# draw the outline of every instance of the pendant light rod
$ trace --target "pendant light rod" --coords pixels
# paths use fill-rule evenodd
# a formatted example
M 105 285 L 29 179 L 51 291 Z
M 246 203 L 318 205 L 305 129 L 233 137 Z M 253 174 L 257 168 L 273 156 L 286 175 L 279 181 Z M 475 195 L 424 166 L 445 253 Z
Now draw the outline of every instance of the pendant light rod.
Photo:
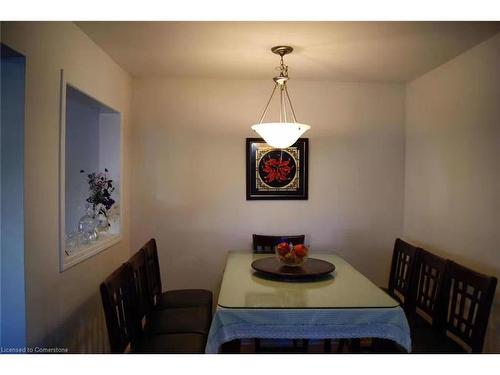
M 262 122 L 264 118 L 267 113 L 269 106 L 275 92 L 278 85 L 278 83 L 275 83 L 275 84 L 270 97 L 267 103 L 259 121 L 259 123 L 263 123 Z
M 295 123 L 297 122 L 296 117 L 292 103 L 287 89 L 287 87 L 285 84 L 284 88 L 290 107 L 293 119 Z
M 287 120 L 287 115 L 286 96 L 285 92 L 286 84 L 285 84 L 281 86 L 282 98 L 282 104 L 284 116 L 284 121 L 286 124 Z

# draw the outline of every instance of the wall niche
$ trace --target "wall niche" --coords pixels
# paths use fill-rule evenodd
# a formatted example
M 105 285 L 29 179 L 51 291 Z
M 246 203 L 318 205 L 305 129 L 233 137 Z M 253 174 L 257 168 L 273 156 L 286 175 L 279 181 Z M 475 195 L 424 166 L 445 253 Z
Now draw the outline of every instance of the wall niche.
M 60 268 L 61 272 L 121 241 L 121 217 L 120 213 L 121 201 L 121 117 L 120 113 L 69 83 L 63 78 L 65 73 L 61 72 L 61 106 L 60 209 Z

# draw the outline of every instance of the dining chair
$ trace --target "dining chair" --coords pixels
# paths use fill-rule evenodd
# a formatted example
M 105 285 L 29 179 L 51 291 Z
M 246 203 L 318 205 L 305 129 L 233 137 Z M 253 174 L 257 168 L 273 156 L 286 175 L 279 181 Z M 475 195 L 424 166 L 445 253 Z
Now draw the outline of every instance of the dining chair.
M 147 275 L 147 270 L 144 251 L 141 249 L 133 255 L 125 264 L 130 270 L 134 288 L 137 298 L 137 312 L 141 317 L 149 314 L 153 308 L 149 291 Z
M 427 322 L 437 330 L 439 330 L 440 319 L 438 315 L 439 311 L 439 305 L 447 267 L 447 260 L 432 253 L 420 247 L 415 262 L 415 267 L 408 294 L 407 313 L 409 320 L 421 322 Z
M 203 289 L 184 289 L 163 291 L 162 286 L 159 262 L 157 247 L 155 239 L 151 239 L 141 248 L 144 251 L 148 278 L 148 284 L 151 302 L 155 309 L 160 309 L 188 307 L 202 306 L 208 311 L 211 317 L 212 311 L 213 295 L 211 291 Z
M 420 249 L 398 238 L 395 241 L 392 257 L 391 266 L 389 277 L 388 288 L 381 288 L 398 301 L 406 312 L 411 310 L 411 303 L 410 292 L 412 285 L 413 275 L 415 266 L 415 262 Z M 394 346 L 387 340 L 372 338 L 368 350 L 376 352 L 397 352 L 400 350 Z M 360 346 L 359 339 L 340 339 L 340 349 L 347 343 L 351 343 L 351 346 L 362 351 L 368 349 Z
M 211 312 L 203 306 L 181 307 L 161 309 L 155 309 L 152 303 L 152 299 L 149 294 L 148 281 L 148 277 L 144 250 L 140 249 L 125 263 L 130 267 L 135 291 L 137 298 L 137 312 L 140 318 L 144 323 L 144 329 L 146 333 L 158 334 L 173 333 L 198 333 L 207 335 L 211 324 Z
M 149 334 L 143 330 L 140 313 L 140 305 L 135 283 L 130 266 L 126 262 L 116 270 L 101 283 L 100 288 L 111 352 L 116 353 L 124 353 L 128 352 L 137 353 L 203 353 L 208 335 L 195 332 L 188 332 L 164 334 Z
M 413 352 L 418 353 L 425 352 L 429 346 L 429 342 L 436 341 L 435 337 L 441 330 L 441 300 L 443 297 L 443 289 L 447 266 L 447 260 L 431 253 L 426 250 L 419 248 L 415 263 L 415 267 L 409 289 L 406 313 L 411 332 Z M 373 351 L 378 351 L 375 347 Z
M 275 236 L 263 235 L 253 234 L 253 249 L 254 253 L 265 254 L 274 254 L 274 250 L 275 246 L 282 242 L 292 243 L 294 245 L 300 244 L 304 244 L 305 239 L 305 235 L 297 235 Z
M 447 268 L 443 291 L 442 308 L 444 314 L 440 315 L 443 320 L 441 324 L 444 335 L 450 333 L 452 336 L 446 336 L 447 341 L 453 340 L 455 344 L 462 342 L 465 346 L 465 351 L 469 351 L 473 353 L 482 353 L 486 331 L 497 282 L 497 278 L 479 273 L 452 261 L 449 261 Z M 448 342 L 438 349 L 448 350 L 450 346 Z M 464 347 L 461 344 L 457 351 L 463 351 Z M 451 351 L 455 351 L 456 347 L 454 344 Z
M 100 286 L 100 291 L 103 305 L 111 352 L 114 353 L 124 353 L 130 345 L 134 337 L 137 337 L 140 333 L 140 321 L 136 309 L 136 302 L 134 287 L 130 273 L 130 268 L 123 264 L 102 282 Z
M 415 262 L 418 252 L 418 248 L 398 238 L 397 238 L 395 242 L 393 253 L 390 273 L 389 278 L 388 288 L 384 289 L 393 297 L 397 299 L 405 310 L 407 309 L 409 300 L 408 295 L 414 269 Z

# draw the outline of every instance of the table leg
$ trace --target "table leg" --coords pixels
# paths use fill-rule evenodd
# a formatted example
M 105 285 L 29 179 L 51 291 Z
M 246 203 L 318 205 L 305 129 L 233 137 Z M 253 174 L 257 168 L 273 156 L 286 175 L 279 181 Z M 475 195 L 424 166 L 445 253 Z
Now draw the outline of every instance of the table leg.
M 330 339 L 325 339 L 324 342 L 324 352 L 327 353 L 331 353 L 332 347 L 332 340 Z
M 256 343 L 257 339 L 243 339 L 245 340 L 240 340 L 240 353 L 245 354 L 253 354 L 257 353 Z
M 236 339 L 225 343 L 221 345 L 220 352 L 220 353 L 227 354 L 237 354 L 241 352 L 241 340 Z
M 354 338 L 350 340 L 351 342 L 351 352 L 354 353 L 360 353 L 361 351 L 360 339 L 356 338 Z

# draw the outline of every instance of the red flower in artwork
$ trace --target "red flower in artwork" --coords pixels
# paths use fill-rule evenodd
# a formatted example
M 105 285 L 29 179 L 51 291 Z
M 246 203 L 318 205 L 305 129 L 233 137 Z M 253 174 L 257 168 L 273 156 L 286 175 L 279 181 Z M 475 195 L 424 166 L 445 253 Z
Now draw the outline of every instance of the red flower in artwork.
M 266 174 L 265 179 L 268 184 L 274 181 L 286 181 L 289 177 L 290 172 L 291 172 L 293 167 L 289 165 L 291 160 L 285 160 L 272 158 L 268 158 L 264 163 L 262 170 Z

